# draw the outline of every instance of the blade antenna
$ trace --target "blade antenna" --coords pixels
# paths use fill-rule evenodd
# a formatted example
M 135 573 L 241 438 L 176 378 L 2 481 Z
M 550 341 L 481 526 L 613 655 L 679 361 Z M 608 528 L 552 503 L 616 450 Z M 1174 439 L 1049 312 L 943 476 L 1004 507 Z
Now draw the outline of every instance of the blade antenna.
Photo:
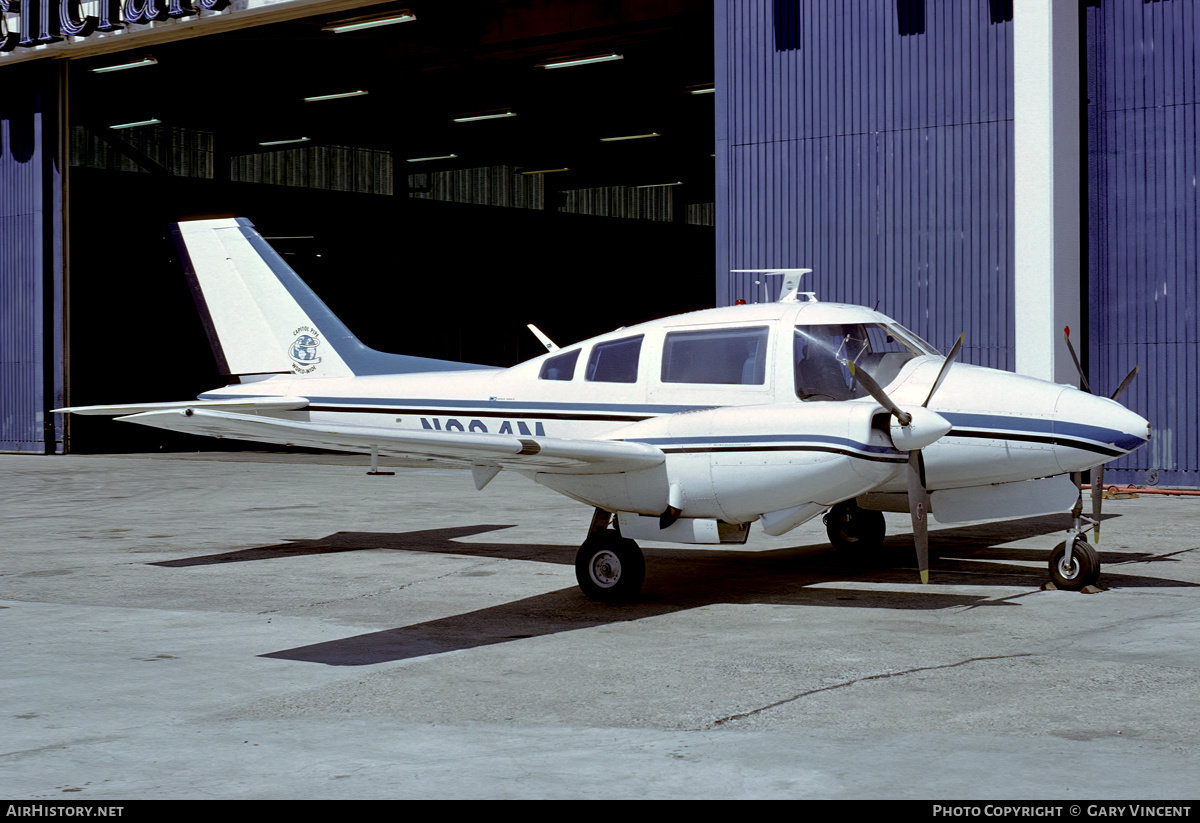
M 552 353 L 558 351 L 560 347 L 556 344 L 534 324 L 527 324 L 527 328 L 533 333 L 547 350 Z

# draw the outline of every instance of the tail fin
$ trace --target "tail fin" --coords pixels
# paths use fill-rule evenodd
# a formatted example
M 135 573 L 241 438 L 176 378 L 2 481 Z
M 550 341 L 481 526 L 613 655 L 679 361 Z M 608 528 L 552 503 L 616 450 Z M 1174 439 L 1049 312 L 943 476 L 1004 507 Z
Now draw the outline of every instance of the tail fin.
M 483 367 L 453 362 L 379 352 L 362 344 L 254 229 L 252 223 L 243 217 L 180 222 L 171 228 L 219 367 L 227 375 L 291 374 L 324 377 L 457 370 Z

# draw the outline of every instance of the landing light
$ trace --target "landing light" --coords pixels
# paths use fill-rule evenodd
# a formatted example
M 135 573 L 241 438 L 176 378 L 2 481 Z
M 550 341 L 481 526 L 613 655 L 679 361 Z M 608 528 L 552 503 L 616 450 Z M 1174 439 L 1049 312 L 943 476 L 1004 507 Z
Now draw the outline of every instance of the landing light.
M 596 55 L 584 57 L 568 58 L 540 63 L 536 67 L 547 69 L 553 69 L 591 64 L 595 63 L 622 60 L 624 55 L 614 53 L 608 53 L 608 54 Z
M 103 73 L 157 65 L 158 61 L 152 56 L 148 55 L 139 60 L 114 65 L 95 68 L 90 70 L 94 73 Z
M 470 113 L 453 118 L 453 122 L 469 122 L 482 120 L 514 117 L 517 115 L 510 109 L 503 109 L 486 112 Z
M 368 95 L 369 91 L 360 89 L 352 91 L 322 95 L 312 96 L 303 98 L 303 102 L 317 102 Z
M 631 140 L 650 138 L 661 136 L 660 133 L 648 133 L 632 135 L 608 137 L 600 138 L 601 142 L 611 142 Z
M 396 13 L 346 19 L 328 24 L 322 27 L 322 30 L 340 34 L 375 27 L 397 24 L 416 20 L 416 15 L 407 9 Z
M 312 138 L 304 137 L 295 138 L 269 141 L 262 141 L 257 144 L 261 146 L 273 146 L 309 142 Z
M 160 124 L 162 120 L 155 118 L 145 120 L 112 125 L 109 128 L 113 130 L 117 130 L 137 127 Z

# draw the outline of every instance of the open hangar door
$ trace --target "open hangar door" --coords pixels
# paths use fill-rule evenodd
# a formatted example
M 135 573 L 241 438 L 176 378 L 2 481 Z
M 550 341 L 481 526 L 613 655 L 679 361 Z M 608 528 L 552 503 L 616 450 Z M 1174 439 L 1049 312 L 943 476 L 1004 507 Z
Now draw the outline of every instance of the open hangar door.
M 414 3 L 272 25 L 72 62 L 69 77 L 69 391 L 72 405 L 186 398 L 222 384 L 168 232 L 169 222 L 194 216 L 247 216 L 364 343 L 380 350 L 499 366 L 512 365 L 544 351 L 524 325 L 534 322 L 561 345 L 650 318 L 713 305 L 712 2 L 518 2 Z M 222 447 L 220 443 L 75 415 L 68 442 L 72 451 L 147 451 Z M 413 21 L 340 32 L 331 27 L 349 17 L 378 19 L 403 9 Z M 134 62 L 137 68 L 94 71 Z

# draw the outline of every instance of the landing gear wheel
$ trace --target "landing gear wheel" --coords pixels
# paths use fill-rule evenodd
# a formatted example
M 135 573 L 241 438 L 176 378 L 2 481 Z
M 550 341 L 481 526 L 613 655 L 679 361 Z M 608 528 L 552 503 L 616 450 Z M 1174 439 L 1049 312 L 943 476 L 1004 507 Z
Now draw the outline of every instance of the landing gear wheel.
M 1075 538 L 1072 548 L 1070 564 L 1064 563 L 1066 545 L 1065 541 L 1057 545 L 1050 556 L 1049 569 L 1051 580 L 1057 589 L 1077 591 L 1098 581 L 1101 566 L 1098 553 L 1082 536 Z
M 617 601 L 633 599 L 639 593 L 645 578 L 645 560 L 639 546 L 632 540 L 621 537 L 612 530 L 599 531 L 587 539 L 578 551 L 575 562 L 576 575 L 580 588 L 589 599 L 600 601 Z
M 882 512 L 860 508 L 852 500 L 835 505 L 825 516 L 823 520 L 831 543 L 837 550 L 873 551 L 878 550 L 882 545 L 886 532 L 885 520 Z

